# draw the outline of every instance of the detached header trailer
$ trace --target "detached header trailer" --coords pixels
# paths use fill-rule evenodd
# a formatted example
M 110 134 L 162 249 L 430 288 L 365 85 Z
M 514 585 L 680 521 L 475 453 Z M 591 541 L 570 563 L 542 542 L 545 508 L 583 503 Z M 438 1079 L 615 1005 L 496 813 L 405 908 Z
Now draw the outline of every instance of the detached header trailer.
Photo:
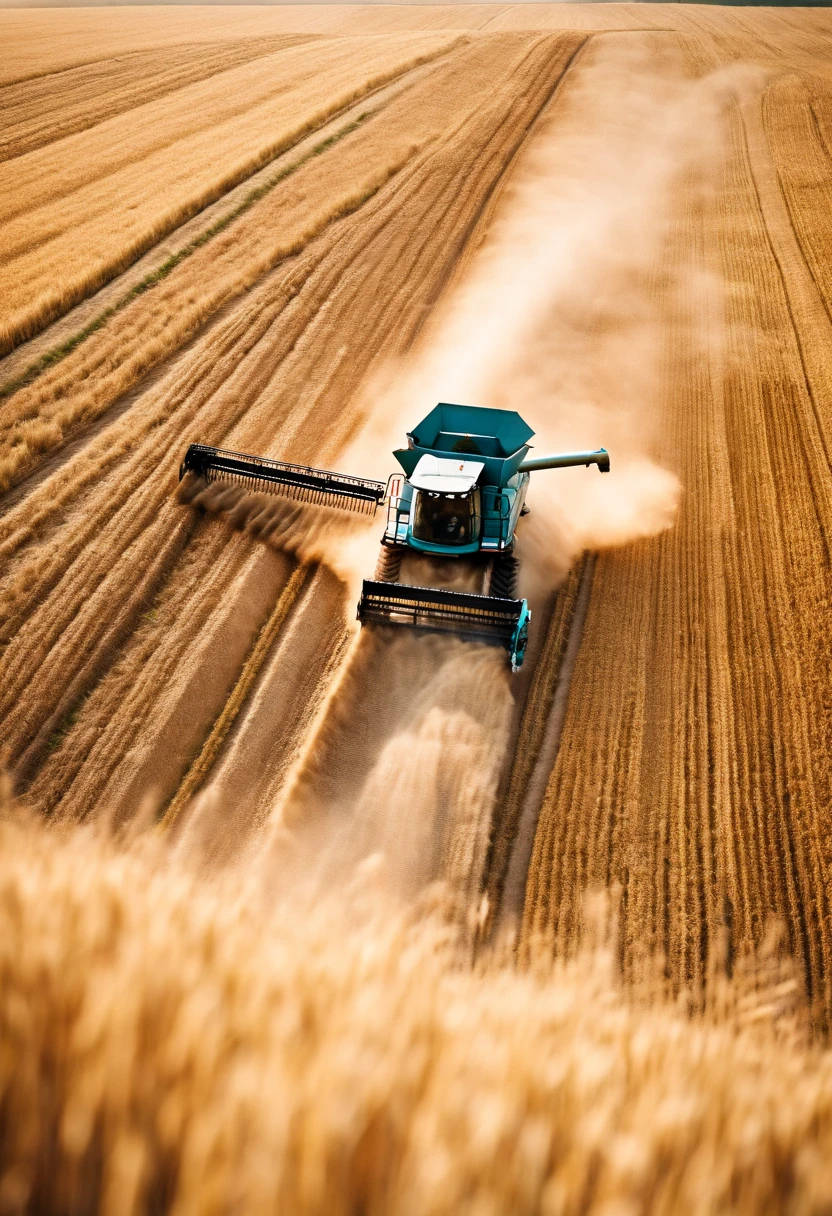
M 528 511 L 525 502 L 531 471 L 595 464 L 602 473 L 611 470 L 606 449 L 531 457 L 529 442 L 534 433 L 516 412 L 440 403 L 407 436 L 407 447 L 393 452 L 403 472 L 393 473 L 385 483 L 195 444 L 189 447 L 180 470 L 180 478 L 189 472 L 209 481 L 221 481 L 257 491 L 368 514 L 386 505 L 386 520 L 375 578 L 364 582 L 356 614 L 360 621 L 459 634 L 466 639 L 498 644 L 508 650 L 514 672 L 523 664 L 531 615 L 526 600 L 515 596 L 519 564 L 513 554 L 518 521 Z M 482 577 L 482 594 L 400 583 L 402 560 L 410 550 L 441 563 L 450 559 L 474 564 Z

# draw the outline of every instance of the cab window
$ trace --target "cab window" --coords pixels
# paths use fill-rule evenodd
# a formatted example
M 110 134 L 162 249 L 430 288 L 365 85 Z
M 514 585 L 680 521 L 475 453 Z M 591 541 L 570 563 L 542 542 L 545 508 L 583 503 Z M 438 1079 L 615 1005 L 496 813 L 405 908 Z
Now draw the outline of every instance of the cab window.
M 467 495 L 448 495 L 419 490 L 415 496 L 412 532 L 417 539 L 430 543 L 444 545 L 466 545 L 477 538 L 479 509 L 479 489 Z

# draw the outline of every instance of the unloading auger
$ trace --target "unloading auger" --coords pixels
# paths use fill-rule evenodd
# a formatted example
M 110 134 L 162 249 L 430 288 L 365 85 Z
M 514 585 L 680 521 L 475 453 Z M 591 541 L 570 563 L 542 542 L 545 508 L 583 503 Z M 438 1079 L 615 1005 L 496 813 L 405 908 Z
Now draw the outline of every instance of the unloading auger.
M 384 503 L 387 515 L 380 556 L 373 580 L 364 580 L 356 615 L 360 621 L 461 634 L 467 639 L 499 644 L 509 650 L 513 672 L 519 670 L 524 659 L 531 615 L 526 600 L 515 598 L 519 562 L 513 555 L 517 522 L 528 510 L 524 504 L 531 471 L 596 464 L 601 472 L 609 472 L 611 459 L 605 449 L 529 458 L 529 441 L 534 433 L 516 412 L 440 403 L 407 436 L 408 446 L 393 453 L 404 473 L 393 473 L 385 483 L 194 444 L 189 447 L 180 470 L 180 478 L 190 471 L 207 481 L 229 482 L 253 491 L 267 491 L 303 501 L 372 514 Z M 482 593 L 400 584 L 402 560 L 409 550 L 433 559 L 466 559 L 482 569 Z

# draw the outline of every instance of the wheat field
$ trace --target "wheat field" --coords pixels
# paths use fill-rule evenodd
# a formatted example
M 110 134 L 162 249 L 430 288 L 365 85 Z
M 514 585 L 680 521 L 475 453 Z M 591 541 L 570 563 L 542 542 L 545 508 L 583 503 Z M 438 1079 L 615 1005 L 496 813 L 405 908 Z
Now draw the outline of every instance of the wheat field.
M 31 1212 L 826 1212 L 832 1202 L 832 920 L 832 699 L 829 688 L 832 402 L 832 15 L 825 9 L 615 4 L 330 5 L 0 10 L 0 734 L 6 775 L 0 817 L 0 1211 Z M 177 478 L 192 440 L 383 479 L 405 434 L 440 398 L 520 410 L 546 448 L 609 448 L 614 469 L 535 473 L 517 546 L 534 625 L 525 669 L 511 677 L 502 652 L 449 637 L 355 627 L 359 579 L 373 576 L 381 525 Z

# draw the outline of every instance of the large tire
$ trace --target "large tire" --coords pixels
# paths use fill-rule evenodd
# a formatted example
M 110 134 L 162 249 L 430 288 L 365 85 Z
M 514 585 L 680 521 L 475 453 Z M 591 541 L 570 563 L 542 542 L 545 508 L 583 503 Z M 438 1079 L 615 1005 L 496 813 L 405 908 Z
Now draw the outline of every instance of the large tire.
M 512 555 L 501 555 L 495 559 L 490 586 L 490 595 L 502 598 L 512 599 L 516 598 L 516 594 L 520 563 L 518 559 Z
M 380 551 L 374 576 L 375 581 L 397 583 L 399 578 L 404 551 L 403 546 L 390 546 L 382 545 Z

